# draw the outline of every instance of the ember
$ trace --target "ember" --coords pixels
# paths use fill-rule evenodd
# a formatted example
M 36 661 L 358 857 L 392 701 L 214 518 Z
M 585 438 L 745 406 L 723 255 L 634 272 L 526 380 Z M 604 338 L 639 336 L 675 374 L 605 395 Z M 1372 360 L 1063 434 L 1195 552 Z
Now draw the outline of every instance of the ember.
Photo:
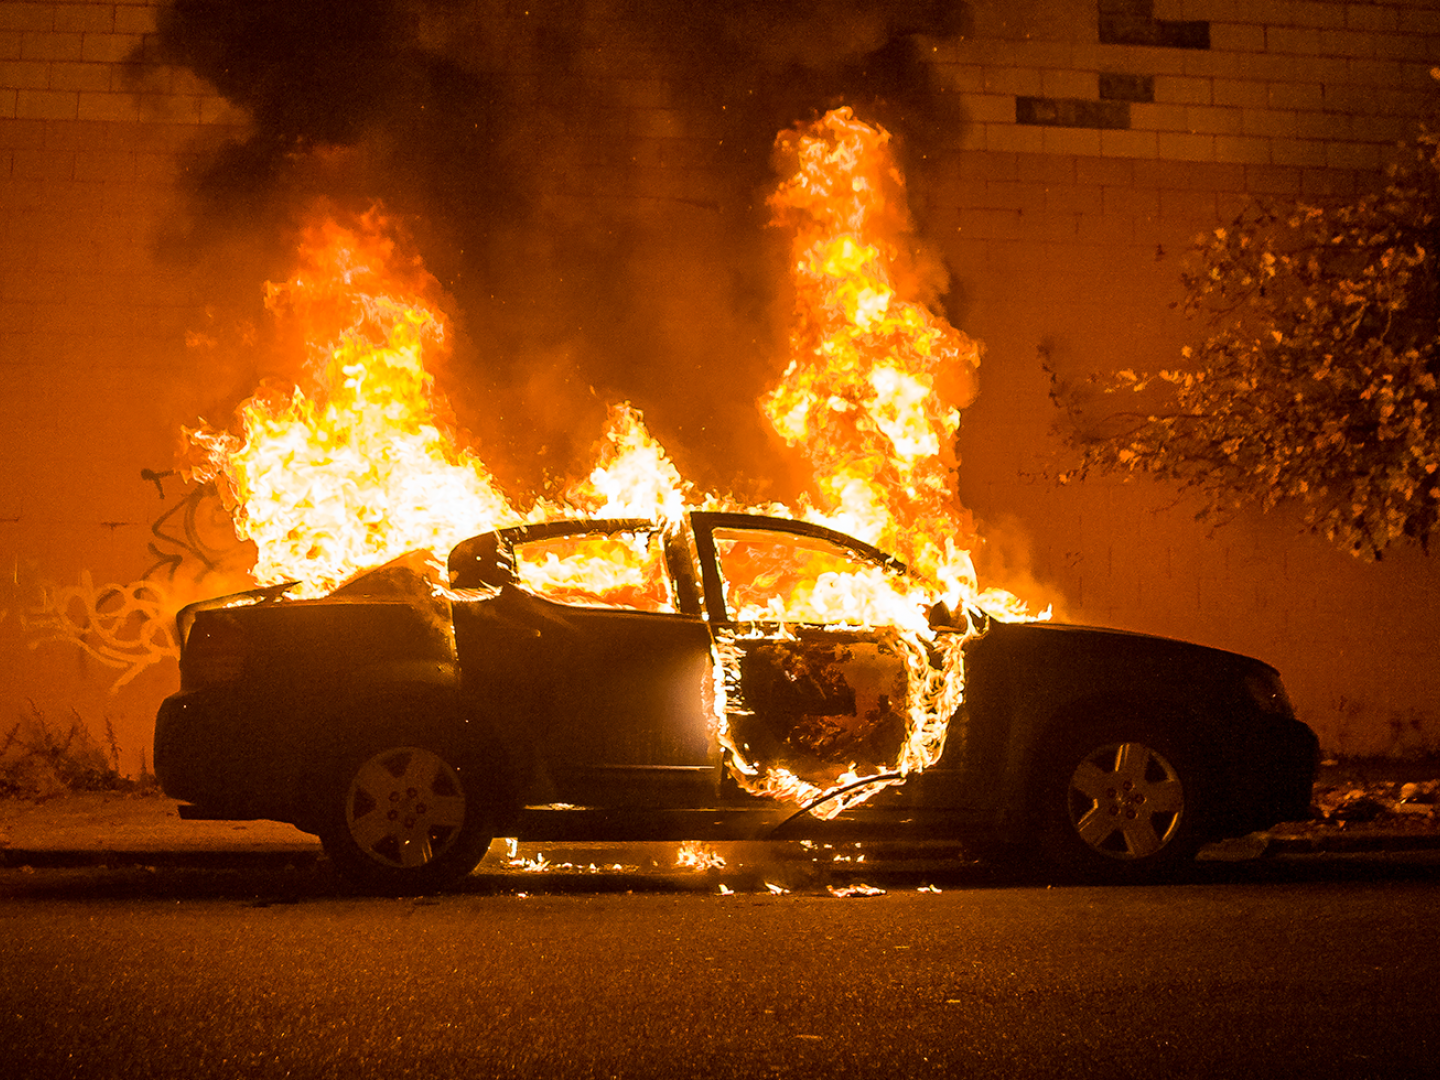
M 937 273 L 914 251 L 902 177 L 889 148 L 889 135 L 842 108 L 780 137 L 779 149 L 794 168 L 771 199 L 777 225 L 789 231 L 796 303 L 788 368 L 760 405 L 777 432 L 809 460 L 814 484 L 794 509 L 767 509 L 838 528 L 901 556 L 914 574 L 857 564 L 818 544 L 785 567 L 762 538 L 716 532 L 732 611 L 745 631 L 715 628 L 713 723 L 735 779 L 746 789 L 830 817 L 939 760 L 962 695 L 964 633 L 935 634 L 925 613 L 938 602 L 966 629 L 968 607 L 1001 619 L 1029 617 L 1015 596 L 979 589 L 969 553 L 977 542 L 972 521 L 953 495 L 954 445 L 961 409 L 973 401 L 982 348 L 927 307 L 941 289 Z M 203 459 L 193 475 L 219 484 L 240 536 L 256 542 L 256 583 L 300 582 L 292 595 L 321 595 L 351 576 L 417 549 L 431 553 L 439 589 L 441 559 L 459 540 L 503 526 L 556 517 L 627 517 L 669 522 L 689 507 L 736 509 L 733 498 L 694 493 L 629 404 L 615 405 L 595 468 L 562 493 L 521 509 L 501 493 L 480 456 L 458 445 L 442 420 L 449 412 L 431 374 L 447 349 L 447 324 L 434 299 L 440 289 L 415 261 L 398 258 L 391 225 L 376 211 L 347 228 L 328 220 L 308 229 L 295 275 L 267 291 L 271 312 L 300 326 L 313 354 L 312 375 L 305 387 L 264 388 L 239 409 L 243 435 L 203 426 L 186 434 Z M 619 535 L 543 548 L 517 569 L 523 587 L 562 602 L 677 611 L 665 588 L 660 548 L 642 536 Z M 806 722 L 769 741 L 751 727 L 741 683 L 757 694 L 765 679 L 739 677 L 739 664 L 761 664 L 768 650 L 813 672 L 813 693 L 837 684 L 851 696 L 827 713 L 800 701 Z M 819 625 L 827 633 L 865 627 L 894 628 L 867 652 L 834 636 L 817 644 L 795 628 Z M 750 601 L 746 581 L 764 583 L 753 595 L 773 598 L 785 573 L 784 603 Z M 680 865 L 720 866 L 697 848 Z

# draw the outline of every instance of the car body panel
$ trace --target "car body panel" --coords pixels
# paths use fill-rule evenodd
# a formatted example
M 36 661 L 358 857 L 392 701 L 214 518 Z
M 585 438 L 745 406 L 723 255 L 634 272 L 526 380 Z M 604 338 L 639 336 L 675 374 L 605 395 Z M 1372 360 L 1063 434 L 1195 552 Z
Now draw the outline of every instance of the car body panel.
M 715 799 L 720 765 L 707 706 L 711 661 L 709 629 L 698 616 L 565 607 L 506 585 L 492 600 L 454 603 L 455 630 L 466 701 L 480 717 L 510 718 L 502 734 L 525 760 L 537 763 L 526 803 L 670 804 Z

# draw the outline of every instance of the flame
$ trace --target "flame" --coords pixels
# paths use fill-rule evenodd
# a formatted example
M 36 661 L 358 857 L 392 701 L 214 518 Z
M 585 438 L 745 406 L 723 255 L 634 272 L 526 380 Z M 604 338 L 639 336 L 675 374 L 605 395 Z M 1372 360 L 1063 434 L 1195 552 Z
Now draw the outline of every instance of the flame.
M 672 521 L 681 517 L 687 504 L 691 486 L 683 480 L 661 445 L 646 431 L 641 414 L 627 402 L 611 407 L 607 433 L 602 441 L 598 463 L 586 479 L 567 490 L 565 503 L 594 517 L 638 517 Z
M 428 371 L 445 353 L 446 324 L 443 315 L 419 293 L 427 279 L 409 285 L 394 269 L 394 243 L 375 212 L 350 230 L 328 220 L 305 230 L 297 273 L 285 283 L 268 286 L 267 308 L 303 322 L 319 368 L 311 391 L 265 387 L 239 408 L 243 437 L 206 427 L 185 432 L 207 458 L 195 475 L 220 482 L 240 538 L 256 541 L 255 580 L 260 586 L 298 580 L 296 595 L 322 595 L 351 575 L 418 549 L 442 554 L 464 538 L 519 519 L 478 457 L 457 447 L 436 418 L 445 408 Z
M 655 613 L 677 611 L 664 561 L 664 550 L 658 533 L 633 534 L 625 533 L 617 535 L 568 537 L 523 546 L 516 551 L 516 575 L 521 586 L 554 602 L 588 605 L 602 605 Z
M 777 763 L 750 759 L 733 728 L 747 714 L 739 666 L 748 640 L 723 631 L 716 636 L 718 729 L 739 783 L 754 793 L 801 804 L 818 817 L 831 817 L 938 761 L 950 736 L 949 722 L 963 700 L 963 634 L 936 635 L 921 612 L 937 598 L 953 609 L 970 606 L 998 619 L 1031 618 L 1024 602 L 1002 590 L 980 590 L 970 553 L 978 543 L 970 515 L 954 499 L 955 443 L 961 410 L 974 399 L 982 347 L 926 307 L 924 275 L 913 249 L 903 181 L 883 128 L 869 126 L 841 107 L 811 125 L 782 133 L 776 146 L 794 170 L 770 199 L 776 224 L 788 230 L 796 305 L 785 377 L 761 401 L 762 410 L 780 437 L 807 456 L 813 470 L 815 499 L 801 504 L 800 515 L 863 539 L 904 559 L 925 583 L 812 559 L 800 588 L 790 588 L 785 611 L 760 597 L 734 597 L 744 619 L 781 623 L 772 640 L 784 640 L 786 621 L 896 627 L 893 643 L 907 669 L 905 741 L 887 769 L 801 776 Z
M 813 467 L 818 506 L 804 508 L 805 515 L 896 553 L 936 586 L 952 606 L 979 593 L 969 552 L 978 544 L 972 520 L 954 499 L 955 441 L 962 409 L 974 400 L 982 347 L 929 310 L 919 297 L 902 295 L 902 282 L 918 293 L 924 285 L 914 255 L 902 176 L 891 153 L 889 133 L 858 120 L 849 108 L 839 108 L 812 125 L 781 134 L 777 147 L 795 170 L 770 199 L 776 224 L 790 231 L 796 309 L 790 341 L 791 359 L 782 381 L 762 399 L 762 409 L 781 438 L 804 453 Z
M 732 773 L 745 789 L 832 816 L 939 760 L 962 698 L 964 633 L 936 633 L 924 613 L 936 601 L 1006 619 L 1031 617 L 1018 597 L 979 588 L 970 554 L 978 542 L 971 517 L 953 496 L 959 412 L 974 399 L 982 347 L 930 309 L 939 284 L 915 241 L 889 134 L 843 108 L 779 136 L 777 150 L 792 170 L 770 199 L 776 225 L 788 230 L 795 308 L 785 376 L 759 403 L 776 433 L 810 462 L 813 488 L 796 506 L 762 509 L 822 523 L 898 555 L 915 572 L 912 577 L 841 557 L 820 543 L 784 571 L 762 542 L 716 534 L 722 557 L 749 566 L 744 584 L 727 581 L 727 602 L 745 629 L 717 628 L 714 637 L 714 724 Z M 637 517 L 656 523 L 653 532 L 560 540 L 518 560 L 522 586 L 560 601 L 675 612 L 658 536 L 690 507 L 737 509 L 734 499 L 694 492 L 630 404 L 614 405 L 591 471 L 559 495 L 519 509 L 507 499 L 478 455 L 457 446 L 432 374 L 447 355 L 448 324 L 435 298 L 440 289 L 417 260 L 402 257 L 390 223 L 376 210 L 347 227 L 327 219 L 306 230 L 294 276 L 267 289 L 267 306 L 300 329 L 311 355 L 304 387 L 265 386 L 240 408 L 241 435 L 204 426 L 186 433 L 204 460 L 193 474 L 221 485 L 240 537 L 256 542 L 255 580 L 261 585 L 298 581 L 294 595 L 321 595 L 352 575 L 415 550 L 429 551 L 436 567 L 457 541 L 491 529 L 546 517 Z M 884 648 L 900 658 L 906 673 L 901 748 L 883 762 L 831 762 L 818 774 L 749 753 L 733 730 L 746 714 L 739 659 L 754 643 L 792 641 L 794 625 L 816 625 L 883 628 Z
M 684 869 L 702 871 L 724 868 L 726 864 L 726 859 L 706 843 L 698 841 L 683 841 L 677 850 L 674 862 L 675 866 Z

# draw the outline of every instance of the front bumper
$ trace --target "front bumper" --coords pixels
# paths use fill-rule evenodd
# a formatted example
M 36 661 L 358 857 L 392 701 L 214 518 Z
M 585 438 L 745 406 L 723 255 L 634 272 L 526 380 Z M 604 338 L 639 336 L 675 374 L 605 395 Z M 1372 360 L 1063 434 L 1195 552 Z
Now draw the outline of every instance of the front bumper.
M 1227 764 L 1222 767 L 1218 788 L 1227 795 L 1215 809 L 1216 839 L 1265 829 L 1284 821 L 1308 820 L 1319 759 L 1319 741 L 1309 726 L 1292 717 L 1266 716 L 1240 730 L 1230 745 Z

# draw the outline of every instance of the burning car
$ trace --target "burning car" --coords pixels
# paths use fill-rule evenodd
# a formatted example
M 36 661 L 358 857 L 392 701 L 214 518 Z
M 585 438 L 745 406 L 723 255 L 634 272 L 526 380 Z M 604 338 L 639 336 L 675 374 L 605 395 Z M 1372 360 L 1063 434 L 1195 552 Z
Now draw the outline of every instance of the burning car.
M 791 506 L 751 501 L 771 488 L 705 493 L 686 480 L 630 402 L 614 404 L 593 464 L 524 502 L 507 495 L 471 440 L 459 438 L 433 373 L 451 338 L 436 282 L 379 207 L 347 224 L 326 214 L 303 229 L 295 274 L 266 288 L 266 306 L 304 348 L 302 386 L 266 385 L 237 409 L 238 429 L 187 429 L 188 479 L 214 485 L 241 542 L 254 543 L 253 591 L 187 606 L 180 612 L 181 688 L 158 713 L 154 768 L 187 817 L 280 819 L 319 835 L 335 866 L 365 888 L 399 892 L 442 887 L 471 871 L 494 835 L 528 840 L 959 839 L 1033 845 L 1053 866 L 1115 879 L 1143 878 L 1180 865 L 1205 842 L 1305 814 L 1317 740 L 1294 716 L 1275 670 L 1247 657 L 1168 640 L 1039 622 L 1022 598 L 980 584 L 971 555 L 983 540 L 955 490 L 961 412 L 975 397 L 983 347 L 932 309 L 945 281 L 914 231 L 889 133 L 842 107 L 776 138 L 784 177 L 767 202 L 786 235 L 793 317 L 777 379 L 756 403 L 774 436 L 797 456 Z
M 1205 843 L 1307 815 L 1317 739 L 1294 715 L 1275 669 L 1239 654 L 1148 636 L 919 606 L 907 566 L 873 546 L 819 524 L 749 513 L 690 510 L 673 518 L 550 521 L 484 532 L 453 547 L 444 586 L 402 561 L 362 574 L 320 599 L 287 599 L 285 585 L 199 603 L 180 612 L 181 688 L 158 711 L 153 761 L 162 785 L 188 818 L 277 819 L 318 835 L 338 871 L 363 888 L 389 892 L 439 889 L 468 875 L 496 835 L 530 841 L 792 839 L 980 840 L 1030 846 L 1053 867 L 1117 881 L 1155 877 L 1184 863 Z M 867 587 L 894 599 L 889 617 L 847 614 L 846 600 Z

